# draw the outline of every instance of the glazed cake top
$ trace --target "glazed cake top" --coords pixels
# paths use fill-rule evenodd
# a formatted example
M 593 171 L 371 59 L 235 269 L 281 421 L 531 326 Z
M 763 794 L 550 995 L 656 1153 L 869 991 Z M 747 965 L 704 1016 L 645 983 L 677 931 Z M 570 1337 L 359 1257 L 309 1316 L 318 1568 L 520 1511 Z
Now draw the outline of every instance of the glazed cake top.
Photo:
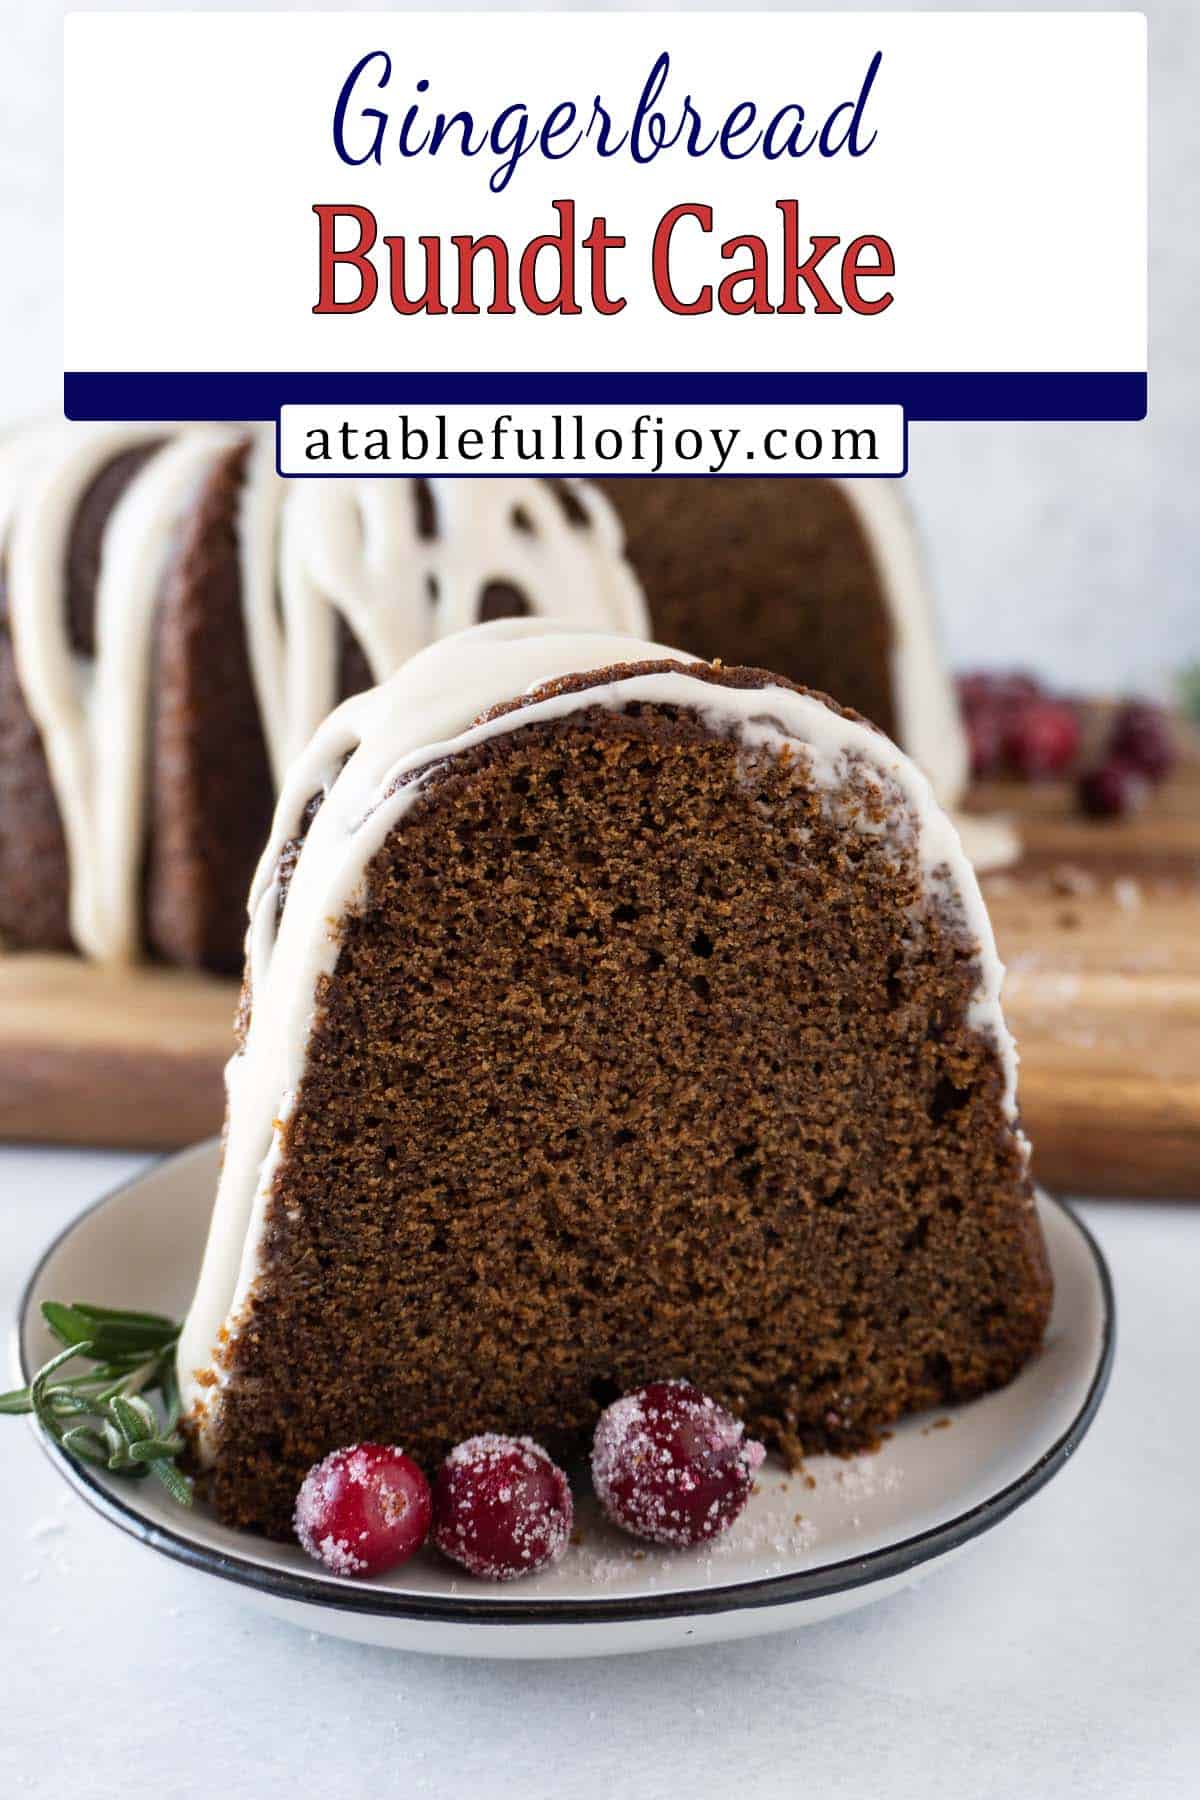
M 597 706 L 619 709 L 633 702 L 689 709 L 706 727 L 749 748 L 802 754 L 810 778 L 836 816 L 851 773 L 874 784 L 885 799 L 882 827 L 847 807 L 845 829 L 882 831 L 902 854 L 914 853 L 927 893 L 949 907 L 974 946 L 977 976 L 968 1022 L 993 1043 L 1003 1071 L 1005 1109 L 1015 1119 L 1015 1052 L 999 1006 L 1002 971 L 980 889 L 950 821 L 917 766 L 873 726 L 816 695 L 762 678 L 764 686 L 727 685 L 723 672 L 658 644 L 529 620 L 507 620 L 446 639 L 417 656 L 382 686 L 342 704 L 321 727 L 288 774 L 250 896 L 247 947 L 249 1020 L 243 1047 L 227 1068 L 228 1110 L 225 1158 L 201 1280 L 181 1341 L 179 1367 L 185 1406 L 199 1410 L 203 1451 L 218 1409 L 211 1403 L 222 1374 L 213 1354 L 222 1328 L 234 1333 L 259 1270 L 266 1208 L 302 1075 L 320 983 L 337 965 L 340 920 L 363 900 L 368 865 L 422 791 L 422 773 L 490 738 Z M 314 796 L 322 797 L 288 875 L 286 906 L 279 906 L 284 857 Z M 595 685 L 541 688 L 575 675 L 603 671 Z

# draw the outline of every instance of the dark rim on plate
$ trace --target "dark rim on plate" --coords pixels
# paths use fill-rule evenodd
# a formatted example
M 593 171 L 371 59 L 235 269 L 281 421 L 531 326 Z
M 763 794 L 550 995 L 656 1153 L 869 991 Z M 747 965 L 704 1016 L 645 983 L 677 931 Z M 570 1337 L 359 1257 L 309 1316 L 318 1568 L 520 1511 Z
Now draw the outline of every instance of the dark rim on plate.
M 689 1589 L 625 1599 L 576 1601 L 432 1597 L 398 1593 L 265 1566 L 226 1551 L 209 1548 L 147 1519 L 103 1484 L 89 1466 L 77 1463 L 34 1426 L 37 1440 L 49 1458 L 91 1507 L 126 1533 L 182 1564 L 286 1601 L 358 1614 L 418 1621 L 482 1625 L 528 1624 L 593 1625 L 702 1616 L 821 1598 L 896 1577 L 959 1548 L 997 1524 L 1040 1491 L 1074 1453 L 1092 1423 L 1108 1383 L 1115 1350 L 1115 1295 L 1107 1262 L 1093 1234 L 1066 1203 L 1042 1192 L 1040 1197 L 1060 1211 L 1082 1239 L 1092 1259 L 1100 1286 L 1104 1314 L 1100 1355 L 1083 1403 L 1068 1428 L 1022 1475 L 995 1494 L 943 1524 L 865 1555 L 796 1572 L 703 1590 Z M 47 1246 L 24 1285 L 15 1314 L 16 1358 L 24 1383 L 30 1380 L 23 1339 L 35 1288 L 49 1259 L 81 1222 L 169 1162 L 195 1155 L 202 1145 L 166 1158 L 95 1201 L 72 1219 Z

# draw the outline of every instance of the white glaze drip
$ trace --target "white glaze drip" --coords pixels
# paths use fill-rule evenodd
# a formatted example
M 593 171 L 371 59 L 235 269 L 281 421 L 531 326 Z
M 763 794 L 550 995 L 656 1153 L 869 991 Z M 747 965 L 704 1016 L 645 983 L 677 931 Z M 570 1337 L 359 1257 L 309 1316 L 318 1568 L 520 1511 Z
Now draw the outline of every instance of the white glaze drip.
M 573 522 L 549 485 L 538 479 L 460 480 L 440 478 L 427 483 L 436 526 L 435 536 L 421 536 L 415 483 L 405 480 L 312 480 L 292 482 L 283 509 L 281 581 L 287 651 L 287 745 L 280 769 L 301 751 L 336 700 L 336 615 L 340 612 L 362 649 L 378 682 L 427 645 L 476 624 L 480 597 L 491 581 L 518 588 L 534 618 L 559 618 L 581 627 L 644 635 L 649 626 L 638 581 L 623 555 L 623 534 L 617 515 L 598 489 L 567 481 L 583 518 Z
M 95 658 L 76 654 L 70 643 L 65 592 L 66 558 L 70 525 L 87 486 L 113 458 L 162 435 L 162 427 L 125 426 L 66 433 L 44 441 L 34 477 L 16 505 L 7 551 L 7 577 L 15 656 L 25 701 L 41 735 L 62 822 L 70 872 L 70 922 L 73 939 L 84 953 L 101 960 L 119 960 L 135 954 L 152 616 L 177 523 L 211 457 L 236 440 L 215 426 L 180 436 L 141 467 L 114 507 L 103 536 L 96 595 Z
M 929 779 L 941 804 L 952 810 L 963 797 L 969 772 L 968 748 L 955 693 L 938 648 L 937 629 L 928 587 L 923 573 L 915 528 L 898 481 L 848 479 L 838 482 L 865 539 L 891 625 L 891 666 L 897 738 Z
M 275 471 L 273 435 L 267 432 L 256 434 L 247 457 L 237 519 L 241 596 L 248 653 L 264 738 L 276 789 L 287 761 L 289 732 L 286 711 L 286 645 L 279 591 L 278 550 L 281 515 L 286 489 Z
M 67 847 L 72 938 L 83 953 L 102 961 L 126 960 L 138 952 L 153 615 L 183 515 L 206 475 L 240 442 L 251 439 L 236 520 L 241 593 L 249 662 L 275 785 L 337 698 L 339 613 L 363 648 L 375 679 L 382 679 L 423 646 L 473 621 L 482 591 L 493 580 L 518 588 L 534 613 L 637 634 L 646 630 L 645 602 L 624 555 L 620 522 L 600 492 L 571 483 L 582 517 L 573 522 L 544 483 L 534 480 L 430 481 L 437 536 L 419 537 L 412 482 L 282 482 L 275 472 L 272 433 L 240 426 L 45 426 L 16 435 L 0 459 L 0 533 L 18 673 L 25 700 L 41 736 Z M 96 657 L 79 656 L 70 645 L 66 598 L 66 561 L 72 523 L 89 485 L 115 457 L 165 438 L 124 490 L 102 529 L 95 611 Z
M 178 1369 L 186 1407 L 197 1407 L 203 1453 L 213 1454 L 222 1375 L 212 1356 L 222 1328 L 235 1332 L 258 1271 L 265 1214 L 286 1128 L 302 1078 L 320 979 L 332 972 L 338 956 L 338 922 L 362 899 L 365 869 L 423 789 L 419 774 L 405 785 L 401 778 L 496 736 L 598 705 L 619 708 L 634 700 L 689 708 L 716 731 L 735 733 L 747 748 L 788 746 L 805 754 L 812 779 L 836 801 L 852 760 L 900 798 L 888 817 L 899 850 L 914 845 L 928 893 L 953 905 L 977 946 L 978 976 L 969 1023 L 994 1042 L 1004 1073 L 1006 1111 L 1015 1120 L 1016 1055 L 999 1006 L 1003 971 L 979 888 L 952 824 L 917 765 L 872 728 L 842 717 L 819 700 L 778 686 L 746 691 L 703 682 L 679 670 L 624 676 L 578 693 L 550 697 L 483 723 L 471 723 L 491 708 L 565 674 L 652 659 L 694 660 L 660 646 L 529 621 L 506 621 L 463 633 L 419 654 L 386 684 L 343 705 L 327 719 L 287 775 L 270 839 L 252 885 L 247 952 L 252 1009 L 245 1046 L 227 1068 L 228 1111 L 225 1156 L 200 1283 L 181 1340 Z M 291 875 L 286 904 L 277 928 L 279 859 L 313 793 L 325 794 Z

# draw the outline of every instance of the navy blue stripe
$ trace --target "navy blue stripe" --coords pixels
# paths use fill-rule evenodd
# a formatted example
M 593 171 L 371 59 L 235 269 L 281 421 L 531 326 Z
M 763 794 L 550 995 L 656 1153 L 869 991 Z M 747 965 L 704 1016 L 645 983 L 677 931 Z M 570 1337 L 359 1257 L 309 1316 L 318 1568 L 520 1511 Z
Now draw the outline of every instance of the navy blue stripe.
M 589 372 L 299 373 L 68 372 L 64 378 L 64 407 L 69 418 L 92 420 L 223 419 L 272 420 L 284 404 L 449 405 L 457 402 L 500 406 L 527 403 L 569 406 L 602 403 L 643 407 L 672 404 L 799 405 L 896 404 L 910 420 L 1138 420 L 1146 417 L 1147 379 L 1145 373 L 878 373 Z

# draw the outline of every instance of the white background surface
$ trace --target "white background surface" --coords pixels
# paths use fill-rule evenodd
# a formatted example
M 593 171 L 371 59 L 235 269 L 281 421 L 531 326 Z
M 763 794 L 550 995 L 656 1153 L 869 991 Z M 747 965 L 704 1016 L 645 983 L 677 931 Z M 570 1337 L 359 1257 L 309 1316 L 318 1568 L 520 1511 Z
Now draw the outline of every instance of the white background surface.
M 916 426 L 912 432 L 910 490 L 925 530 L 950 648 L 957 664 L 1032 662 L 1065 683 L 1099 689 L 1162 683 L 1173 668 L 1200 656 L 1200 519 L 1196 499 L 1200 446 L 1200 361 L 1195 324 L 1195 293 L 1200 280 L 1200 238 L 1196 216 L 1200 158 L 1195 99 L 1200 71 L 1200 7 L 1192 0 L 1144 0 L 1150 26 L 1151 102 L 1151 371 L 1149 424 Z M 0 0 L 0 421 L 59 404 L 62 330 L 59 289 L 61 208 L 61 19 L 67 0 Z M 76 0 L 73 11 L 132 10 L 116 1 Z M 209 0 L 229 11 L 255 10 L 243 0 Z M 220 94 L 213 95 L 213 131 L 221 132 Z M 1118 253 L 1107 241 L 1097 255 Z
M 1200 1367 L 1194 1290 L 1200 1259 L 1200 1212 L 1186 1204 L 1085 1206 L 1117 1277 L 1119 1347 L 1110 1393 L 1076 1460 L 1027 1507 L 915 1590 L 828 1625 L 736 1645 L 575 1664 L 470 1664 L 377 1651 L 323 1639 L 244 1610 L 235 1591 L 164 1561 L 103 1522 L 66 1491 L 21 1420 L 0 1420 L 4 1478 L 0 1485 L 0 1793 L 91 1800 L 263 1800 L 268 1793 L 331 1800 L 427 1795 L 447 1800 L 1025 1800 L 1193 1800 L 1200 1787 L 1200 1517 Z M 0 1311 L 9 1318 L 22 1281 L 45 1242 L 83 1205 L 139 1166 L 128 1155 L 0 1150 Z

